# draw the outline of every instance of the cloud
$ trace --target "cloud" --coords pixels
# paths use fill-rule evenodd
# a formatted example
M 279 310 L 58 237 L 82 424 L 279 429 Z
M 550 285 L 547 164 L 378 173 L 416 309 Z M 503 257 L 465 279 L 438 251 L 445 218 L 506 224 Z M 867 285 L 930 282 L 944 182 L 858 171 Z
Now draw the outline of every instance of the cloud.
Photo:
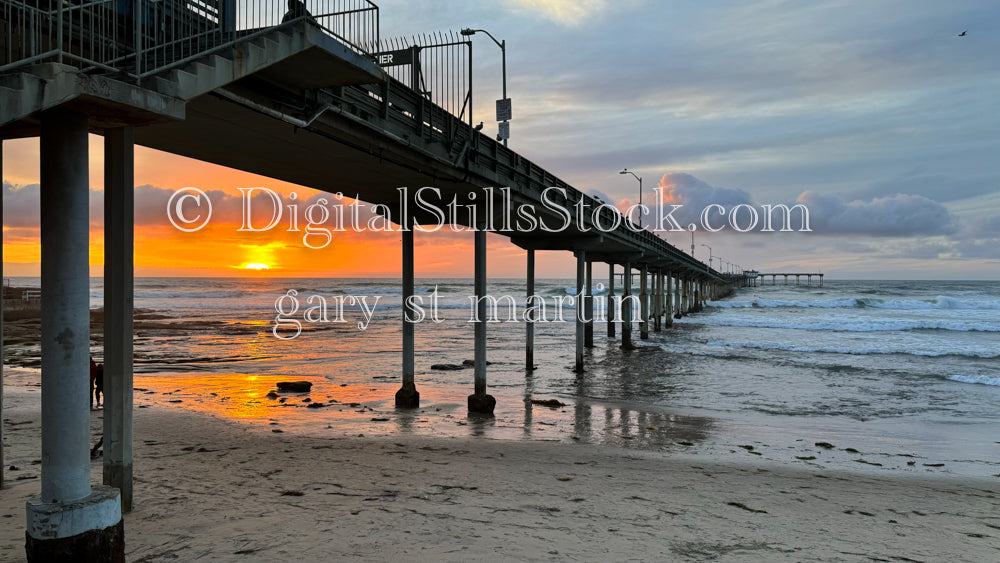
M 902 194 L 865 201 L 857 200 L 846 202 L 840 197 L 805 191 L 796 200 L 809 208 L 812 230 L 818 234 L 828 235 L 833 234 L 882 236 L 926 236 L 951 234 L 957 230 L 954 220 L 945 207 L 939 203 L 923 196 Z
M 523 9 L 539 13 L 546 18 L 564 26 L 575 26 L 589 19 L 595 18 L 605 12 L 613 3 L 609 0 L 515 0 L 511 3 Z
M 2 185 L 3 195 L 3 225 L 10 228 L 30 228 L 37 229 L 40 221 L 39 201 L 40 195 L 40 184 L 16 185 L 4 181 Z
M 748 192 L 738 189 L 715 187 L 689 174 L 683 173 L 667 173 L 661 179 L 657 188 L 662 190 L 662 200 L 664 204 L 664 213 L 670 213 L 670 204 L 684 206 L 674 211 L 672 216 L 683 226 L 693 223 L 699 223 L 702 211 L 711 205 L 722 205 L 727 211 L 739 205 L 752 205 L 752 198 Z M 713 216 L 713 221 L 718 218 Z
M 965 232 L 966 237 L 972 239 L 1000 239 L 1000 215 L 996 216 L 980 217 L 970 222 Z
M 997 192 L 1000 181 L 1000 177 L 987 177 L 957 178 L 941 174 L 931 175 L 920 174 L 916 172 L 911 172 L 893 179 L 875 182 L 855 194 L 858 199 L 868 199 L 902 193 L 927 197 L 942 202 L 955 201 Z

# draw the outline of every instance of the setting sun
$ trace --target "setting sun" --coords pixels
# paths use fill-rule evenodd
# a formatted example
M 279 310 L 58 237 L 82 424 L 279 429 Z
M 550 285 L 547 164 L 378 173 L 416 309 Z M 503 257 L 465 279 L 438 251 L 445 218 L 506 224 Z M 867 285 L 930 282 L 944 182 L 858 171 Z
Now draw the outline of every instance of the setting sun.
M 247 270 L 258 270 L 256 271 L 264 270 L 268 270 L 270 269 L 268 265 L 263 263 L 247 263 L 243 268 Z

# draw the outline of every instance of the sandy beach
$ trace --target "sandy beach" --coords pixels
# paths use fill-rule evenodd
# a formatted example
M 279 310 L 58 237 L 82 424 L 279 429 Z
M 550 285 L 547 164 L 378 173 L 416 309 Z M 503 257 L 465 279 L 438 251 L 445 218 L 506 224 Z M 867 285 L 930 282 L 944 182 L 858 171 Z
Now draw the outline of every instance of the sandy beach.
M 247 423 L 149 400 L 135 415 L 135 510 L 125 518 L 128 561 L 470 561 L 994 561 L 1000 558 L 1000 488 L 996 480 L 949 475 L 853 472 L 782 464 L 763 458 L 624 450 L 600 445 L 417 436 L 347 436 L 331 427 L 327 438 L 281 431 L 277 425 Z M 39 387 L 14 383 L 6 386 L 5 431 L 8 487 L 0 497 L 0 561 L 23 561 L 24 501 L 39 490 Z M 102 410 L 91 413 L 94 435 L 99 434 Z M 100 460 L 93 462 L 93 480 L 100 481 Z

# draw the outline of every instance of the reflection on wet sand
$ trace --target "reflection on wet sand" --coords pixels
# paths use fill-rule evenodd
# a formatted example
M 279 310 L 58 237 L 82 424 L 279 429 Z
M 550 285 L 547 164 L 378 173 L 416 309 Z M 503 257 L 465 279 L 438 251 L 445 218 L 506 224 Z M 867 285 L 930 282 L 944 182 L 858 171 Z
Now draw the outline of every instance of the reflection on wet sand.
M 392 405 L 392 391 L 397 384 L 393 379 L 363 384 L 337 384 L 325 378 L 303 377 L 314 385 L 308 393 L 277 392 L 277 383 L 290 377 L 239 373 L 182 375 L 175 372 L 137 376 L 136 400 L 139 407 L 150 402 L 172 404 L 251 424 L 269 425 L 283 431 L 292 430 L 303 434 L 384 435 L 395 433 L 414 433 L 432 436 L 471 436 L 492 439 L 518 439 L 589 443 L 658 451 L 706 441 L 715 424 L 712 418 L 640 409 L 633 406 L 597 402 L 582 396 L 573 399 L 561 398 L 552 406 L 532 405 L 534 382 L 526 377 L 523 395 L 502 397 L 494 417 L 468 416 L 455 388 L 443 385 L 423 385 L 424 407 L 415 410 L 397 409 Z

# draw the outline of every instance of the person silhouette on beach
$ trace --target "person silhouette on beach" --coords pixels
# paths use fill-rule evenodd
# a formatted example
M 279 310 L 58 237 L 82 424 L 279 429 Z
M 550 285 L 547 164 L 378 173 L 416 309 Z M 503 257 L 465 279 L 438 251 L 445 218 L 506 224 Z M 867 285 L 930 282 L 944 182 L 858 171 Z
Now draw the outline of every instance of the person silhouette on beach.
M 94 410 L 94 399 L 96 395 L 94 391 L 95 386 L 97 377 L 98 367 L 92 356 L 90 359 L 90 375 L 88 395 L 90 396 L 90 406 L 91 410 Z
M 97 364 L 96 369 L 94 392 L 94 399 L 98 408 L 101 406 L 101 397 L 103 393 L 104 365 L 102 364 Z
M 288 10 L 283 17 L 282 22 L 283 23 L 297 19 L 304 16 L 310 18 L 308 19 L 313 20 L 312 14 L 307 9 L 303 0 L 288 0 L 287 4 Z

